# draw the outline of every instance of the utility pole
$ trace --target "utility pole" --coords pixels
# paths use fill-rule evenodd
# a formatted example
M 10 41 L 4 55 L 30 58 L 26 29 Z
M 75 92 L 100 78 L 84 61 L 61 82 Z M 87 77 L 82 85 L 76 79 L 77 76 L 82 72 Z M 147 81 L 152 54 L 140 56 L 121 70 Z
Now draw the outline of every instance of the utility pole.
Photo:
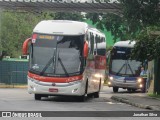
M 157 57 L 154 61 L 154 94 L 160 95 L 160 57 Z M 151 35 L 156 36 L 160 36 L 160 31 L 155 31 L 151 32 Z
M 1 37 L 2 31 L 1 32 L 2 28 L 1 30 L 2 24 L 1 26 L 2 22 L 2 9 L 0 7 L 0 59 L 2 55 L 2 41 Z

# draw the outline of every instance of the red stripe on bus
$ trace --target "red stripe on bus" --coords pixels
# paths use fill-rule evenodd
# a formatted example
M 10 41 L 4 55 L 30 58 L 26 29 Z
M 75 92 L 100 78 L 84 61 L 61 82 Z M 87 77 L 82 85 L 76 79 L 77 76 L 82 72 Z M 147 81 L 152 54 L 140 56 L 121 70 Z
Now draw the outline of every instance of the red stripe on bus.
M 28 72 L 28 75 L 29 77 L 34 79 L 37 80 L 44 82 L 50 82 L 63 83 L 74 82 L 72 81 L 82 80 L 83 76 L 81 75 L 69 77 L 47 77 L 38 75 Z

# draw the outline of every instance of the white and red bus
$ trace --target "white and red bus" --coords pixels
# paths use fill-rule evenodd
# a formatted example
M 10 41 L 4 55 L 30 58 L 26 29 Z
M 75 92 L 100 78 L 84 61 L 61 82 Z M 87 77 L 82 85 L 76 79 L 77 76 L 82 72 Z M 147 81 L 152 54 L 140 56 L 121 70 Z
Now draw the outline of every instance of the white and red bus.
M 63 20 L 46 20 L 38 23 L 35 27 L 33 31 L 32 37 L 25 40 L 23 44 L 23 55 L 29 54 L 29 60 L 28 83 L 28 92 L 35 95 L 35 100 L 39 100 L 43 97 L 54 96 L 58 95 L 77 96 L 79 100 L 84 101 L 86 95 L 90 96 L 99 97 L 99 93 L 104 81 L 105 76 L 106 60 L 105 54 L 106 48 L 105 35 L 98 30 L 90 26 L 84 22 L 73 21 Z

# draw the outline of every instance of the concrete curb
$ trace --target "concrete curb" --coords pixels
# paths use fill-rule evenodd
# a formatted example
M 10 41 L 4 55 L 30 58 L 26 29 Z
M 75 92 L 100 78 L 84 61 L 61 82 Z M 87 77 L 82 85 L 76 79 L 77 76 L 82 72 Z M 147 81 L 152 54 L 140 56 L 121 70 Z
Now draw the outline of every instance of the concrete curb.
M 0 88 L 23 88 L 23 89 L 28 87 L 26 86 L 28 85 L 0 85 Z
M 155 106 L 148 105 L 137 103 L 132 102 L 125 98 L 117 96 L 113 96 L 110 98 L 116 101 L 117 101 L 131 105 L 137 107 L 145 109 L 153 110 L 158 111 L 160 111 L 160 108 L 159 108 Z

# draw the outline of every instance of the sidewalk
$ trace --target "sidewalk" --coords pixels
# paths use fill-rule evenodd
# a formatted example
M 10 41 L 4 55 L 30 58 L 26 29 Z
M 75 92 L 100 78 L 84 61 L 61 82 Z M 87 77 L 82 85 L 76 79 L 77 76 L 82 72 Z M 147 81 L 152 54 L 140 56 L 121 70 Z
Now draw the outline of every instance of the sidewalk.
M 160 111 L 160 99 L 158 98 L 149 97 L 147 94 L 139 95 L 138 94 L 132 95 L 118 94 L 120 95 L 113 95 L 111 98 L 111 99 L 124 103 L 137 107 L 141 108 L 146 109 L 157 111 Z

